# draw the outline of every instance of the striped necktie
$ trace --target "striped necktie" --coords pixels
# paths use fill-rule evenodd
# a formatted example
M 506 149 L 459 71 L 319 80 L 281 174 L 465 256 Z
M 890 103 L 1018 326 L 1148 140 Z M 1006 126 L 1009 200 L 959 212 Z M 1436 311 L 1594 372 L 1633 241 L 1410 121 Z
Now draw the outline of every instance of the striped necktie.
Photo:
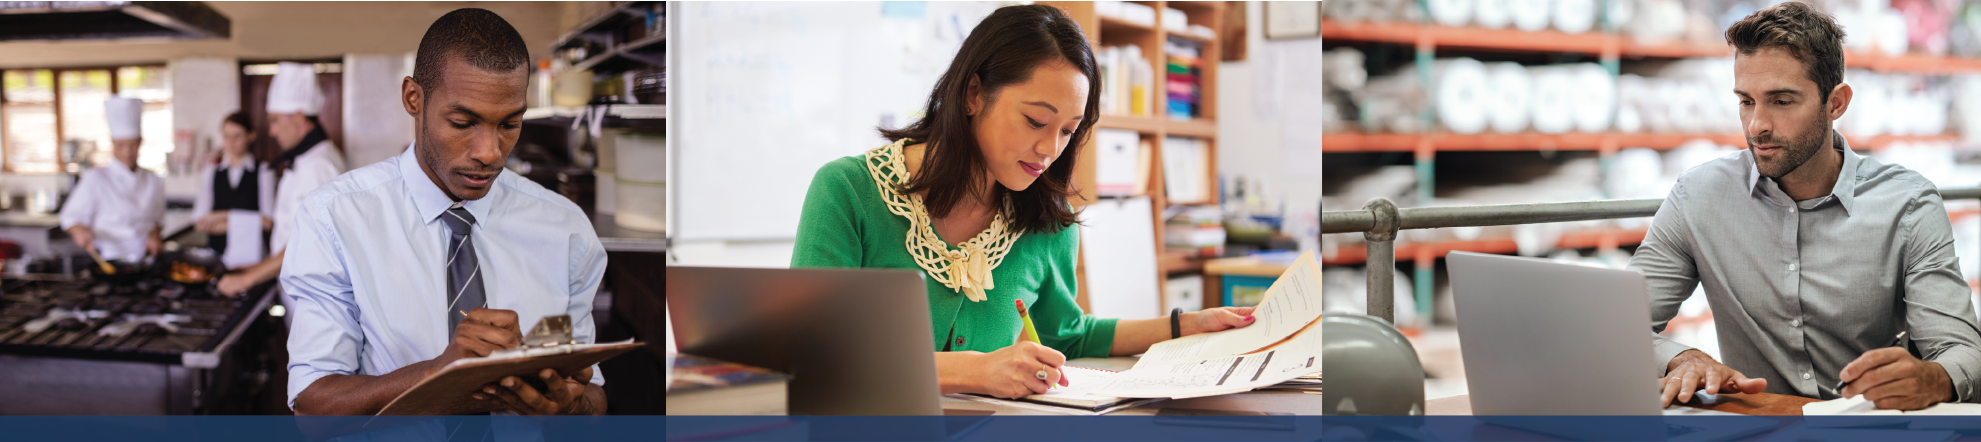
M 472 226 L 476 219 L 464 208 L 457 206 L 446 211 L 441 218 L 451 232 L 449 246 L 448 273 L 449 305 L 447 313 L 449 318 L 449 331 L 454 330 L 465 317 L 464 312 L 486 305 L 482 281 L 479 276 L 476 252 L 470 237 Z

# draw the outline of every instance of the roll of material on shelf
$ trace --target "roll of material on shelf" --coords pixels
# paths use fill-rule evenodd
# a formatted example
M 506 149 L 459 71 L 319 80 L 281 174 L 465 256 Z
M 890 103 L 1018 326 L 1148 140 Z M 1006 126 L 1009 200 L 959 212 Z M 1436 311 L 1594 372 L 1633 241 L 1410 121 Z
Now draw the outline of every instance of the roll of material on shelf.
M 1874 15 L 1873 30 L 1876 36 L 1876 45 L 1879 50 L 1887 54 L 1905 54 L 1909 47 L 1909 25 L 1904 15 L 1897 10 L 1887 7 L 1879 11 Z
M 1887 130 L 1887 123 L 1891 118 L 1886 114 L 1890 113 L 1890 95 L 1887 91 L 1883 77 L 1865 70 L 1851 69 L 1846 74 L 1853 91 L 1850 107 L 1841 120 L 1840 129 L 1846 133 L 1858 136 L 1874 136 L 1884 134 Z
M 1640 71 L 1657 77 L 1659 91 L 1655 99 L 1663 102 L 1668 123 L 1667 127 L 1653 129 L 1662 132 L 1736 132 L 1740 130 L 1738 101 L 1732 97 L 1734 69 L 1730 58 L 1691 58 L 1671 61 L 1660 68 Z
M 1607 6 L 1605 19 L 1614 29 L 1621 29 L 1626 24 L 1630 23 L 1635 16 L 1638 4 L 1638 0 L 1606 0 Z
M 1875 35 L 1873 14 L 1854 9 L 1839 10 L 1833 16 L 1836 22 L 1845 32 L 1842 43 L 1845 49 L 1852 51 L 1867 51 L 1872 49 L 1877 39 Z
M 1706 98 L 1701 95 L 1701 89 L 1694 83 L 1683 81 L 1673 81 L 1665 84 L 1661 89 L 1666 91 L 1664 95 L 1667 99 L 1666 113 L 1670 124 L 1668 132 L 1691 133 L 1700 133 L 1705 131 L 1708 124 Z
M 1953 79 L 1953 119 L 1960 127 L 1963 140 L 1970 144 L 1981 144 L 1981 76 L 1962 76 Z
M 1463 26 L 1469 23 L 1473 17 L 1474 0 L 1425 0 L 1432 18 L 1437 24 L 1445 26 Z
M 1532 111 L 1533 85 L 1525 67 L 1516 62 L 1496 62 L 1488 65 L 1487 97 L 1486 102 L 1493 131 L 1503 133 L 1518 133 L 1527 129 Z
M 1533 98 L 1530 102 L 1532 113 L 1530 123 L 1535 131 L 1548 134 L 1557 134 L 1569 132 L 1575 128 L 1576 119 L 1573 113 L 1576 92 L 1572 88 L 1573 73 L 1565 67 L 1557 66 L 1539 66 L 1527 68 L 1532 84 Z
M 1512 7 L 1511 3 L 1516 0 L 1477 0 L 1473 7 L 1473 13 L 1474 23 L 1481 27 L 1491 29 L 1504 29 L 1512 23 Z
M 1583 33 L 1592 30 L 1597 22 L 1598 8 L 1597 0 L 1553 0 L 1551 11 L 1551 19 L 1556 29 L 1570 33 Z
M 1908 21 L 1908 41 L 1910 46 L 1932 55 L 1943 55 L 1947 53 L 1948 45 L 1948 27 L 1954 18 L 1954 9 L 1941 6 L 1930 0 L 1896 0 L 1891 3 Z
M 1447 129 L 1456 134 L 1474 134 L 1484 131 L 1490 121 L 1489 114 L 1487 71 L 1484 64 L 1471 58 L 1440 59 L 1433 65 L 1434 105 L 1439 122 Z
M 1420 111 L 1430 106 L 1430 99 L 1423 86 L 1411 69 L 1404 72 L 1371 77 L 1356 102 L 1364 131 L 1375 133 L 1383 132 L 1402 133 L 1420 133 L 1426 130 L 1425 122 L 1420 119 Z
M 1350 47 L 1340 47 L 1326 52 L 1323 56 L 1324 81 L 1329 85 L 1345 91 L 1356 91 L 1362 89 L 1366 83 L 1368 75 L 1364 63 L 1365 57 L 1360 51 Z
M 1509 0 L 1510 11 L 1513 23 L 1516 28 L 1525 31 L 1533 32 L 1547 29 L 1549 22 L 1552 18 L 1552 0 Z
M 1676 0 L 1646 0 L 1636 5 L 1632 20 L 1622 24 L 1622 29 L 1638 42 L 1646 44 L 1659 44 L 1668 43 L 1678 39 L 1684 35 L 1687 19 L 1683 4 Z
M 1617 88 L 1618 106 L 1614 124 L 1617 131 L 1627 133 L 1634 133 L 1643 131 L 1646 127 L 1645 115 L 1646 105 L 1655 101 L 1649 89 L 1649 85 L 1646 79 L 1634 74 L 1623 74 L 1618 77 Z
M 1570 87 L 1580 97 L 1572 101 L 1576 130 L 1583 132 L 1601 132 L 1608 131 L 1617 103 L 1616 83 L 1609 71 L 1600 65 L 1592 63 L 1569 65 L 1573 83 Z
M 1603 184 L 1608 198 L 1623 199 L 1662 198 L 1669 192 L 1670 183 L 1659 183 L 1663 177 L 1663 159 L 1656 150 L 1640 147 L 1631 147 L 1619 150 L 1609 162 Z

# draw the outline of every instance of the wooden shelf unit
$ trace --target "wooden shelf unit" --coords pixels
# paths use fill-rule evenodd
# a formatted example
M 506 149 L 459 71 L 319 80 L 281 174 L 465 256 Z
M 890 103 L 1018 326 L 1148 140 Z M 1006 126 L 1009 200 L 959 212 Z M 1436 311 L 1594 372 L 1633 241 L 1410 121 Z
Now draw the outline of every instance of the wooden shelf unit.
M 1167 276 L 1173 273 L 1202 272 L 1202 260 L 1190 259 L 1165 251 L 1162 213 L 1170 206 L 1212 204 L 1220 193 L 1217 170 L 1217 137 L 1216 116 L 1218 65 L 1222 61 L 1220 39 L 1165 31 L 1160 12 L 1166 7 L 1184 11 L 1188 24 L 1208 27 L 1221 36 L 1226 4 L 1222 2 L 1133 1 L 1156 9 L 1158 17 L 1153 27 L 1098 15 L 1092 2 L 1047 1 L 1039 3 L 1058 7 L 1069 13 L 1080 25 L 1097 54 L 1102 47 L 1134 44 L 1142 47 L 1144 60 L 1155 74 L 1150 106 L 1153 111 L 1151 116 L 1104 114 L 1095 122 L 1095 129 L 1123 129 L 1138 132 L 1152 146 L 1148 186 L 1139 193 L 1152 199 L 1153 241 L 1159 256 L 1147 257 L 1157 261 L 1159 271 L 1157 288 L 1165 287 Z M 1168 103 L 1165 85 L 1167 57 L 1163 47 L 1171 35 L 1201 42 L 1199 86 L 1201 91 L 1197 117 L 1186 121 L 1170 119 L 1167 114 Z M 1166 182 L 1162 166 L 1162 144 L 1168 136 L 1189 137 L 1202 140 L 1206 148 L 1205 177 L 1212 201 L 1170 201 L 1165 192 Z M 1081 141 L 1083 152 L 1076 165 L 1075 184 L 1083 191 L 1075 206 L 1085 206 L 1098 201 L 1092 138 Z M 1086 304 L 1087 291 L 1083 273 L 1079 297 L 1082 305 Z M 1214 307 L 1218 297 L 1207 294 L 1205 307 Z M 1164 312 L 1169 308 L 1166 296 L 1156 293 L 1162 300 Z M 1129 258 L 1103 254 L 1104 260 Z

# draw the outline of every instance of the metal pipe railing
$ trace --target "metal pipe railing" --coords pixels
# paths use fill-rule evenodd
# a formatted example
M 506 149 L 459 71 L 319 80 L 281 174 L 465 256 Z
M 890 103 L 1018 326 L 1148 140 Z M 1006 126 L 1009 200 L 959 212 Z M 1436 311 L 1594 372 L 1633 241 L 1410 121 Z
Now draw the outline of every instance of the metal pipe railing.
M 1489 226 L 1629 218 L 1654 216 L 1662 202 L 1662 199 L 1648 199 L 1451 207 L 1397 208 L 1388 198 L 1371 199 L 1361 210 L 1323 212 L 1321 219 L 1322 234 L 1364 233 L 1367 243 L 1365 264 L 1371 269 L 1385 269 L 1385 271 L 1365 271 L 1368 284 L 1368 315 L 1394 322 L 1394 273 L 1387 270 L 1395 267 L 1395 238 L 1399 230 L 1456 227 Z M 1981 187 L 1940 190 L 1942 200 L 1981 199 Z

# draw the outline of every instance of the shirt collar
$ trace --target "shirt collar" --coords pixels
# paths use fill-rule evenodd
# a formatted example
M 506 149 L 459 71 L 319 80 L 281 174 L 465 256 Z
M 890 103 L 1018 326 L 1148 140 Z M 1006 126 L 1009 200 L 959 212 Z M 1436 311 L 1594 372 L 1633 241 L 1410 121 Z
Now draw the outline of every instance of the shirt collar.
M 1833 148 L 1841 152 L 1843 159 L 1837 179 L 1830 194 L 1844 209 L 1847 213 L 1851 211 L 1854 205 L 1854 197 L 1856 182 L 1856 168 L 1861 161 L 1859 156 L 1850 148 L 1845 138 L 1839 133 L 1832 129 L 1834 144 Z M 1759 192 L 1763 183 L 1772 183 L 1772 180 L 1763 180 L 1758 170 L 1758 163 L 1750 151 L 1747 156 L 1750 166 L 1748 175 L 1750 191 Z
M 136 172 L 132 170 L 130 166 L 113 157 L 109 162 L 104 165 L 104 167 L 114 171 L 120 177 L 136 177 Z
M 431 180 L 419 165 L 415 143 L 407 148 L 398 158 L 398 163 L 402 177 L 408 192 L 411 196 L 415 207 L 423 222 L 433 222 L 446 211 L 454 207 L 454 201 Z M 499 186 L 492 182 L 490 192 L 481 199 L 463 201 L 463 205 L 475 219 L 476 223 L 485 227 L 491 220 L 487 212 L 492 200 L 497 196 Z

